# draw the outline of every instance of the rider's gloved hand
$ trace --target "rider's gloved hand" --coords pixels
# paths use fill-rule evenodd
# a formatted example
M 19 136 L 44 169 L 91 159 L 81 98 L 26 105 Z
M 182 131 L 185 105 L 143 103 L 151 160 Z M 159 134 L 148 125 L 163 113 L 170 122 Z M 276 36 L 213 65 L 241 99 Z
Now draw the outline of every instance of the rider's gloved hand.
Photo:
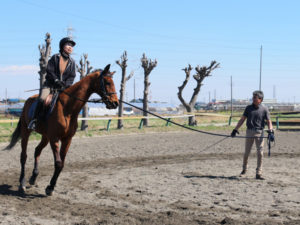
M 231 136 L 232 138 L 236 136 L 236 134 L 239 134 L 238 130 L 234 129 L 233 130 L 231 134 Z
M 267 131 L 269 139 L 271 142 L 274 142 L 275 140 L 274 130 L 270 129 L 272 130 L 269 130 Z
M 64 89 L 65 87 L 65 86 L 64 82 L 58 79 L 56 79 L 55 82 L 55 87 L 59 89 Z

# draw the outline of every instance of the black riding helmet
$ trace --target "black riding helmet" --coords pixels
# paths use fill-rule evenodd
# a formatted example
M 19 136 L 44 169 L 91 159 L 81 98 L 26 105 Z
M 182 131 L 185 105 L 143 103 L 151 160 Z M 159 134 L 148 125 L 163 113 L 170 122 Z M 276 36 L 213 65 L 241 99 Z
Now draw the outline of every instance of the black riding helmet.
M 64 45 L 67 43 L 71 43 L 73 47 L 77 44 L 71 39 L 73 38 L 67 37 L 64 38 L 62 38 L 59 43 L 60 52 L 62 50 L 63 50 Z

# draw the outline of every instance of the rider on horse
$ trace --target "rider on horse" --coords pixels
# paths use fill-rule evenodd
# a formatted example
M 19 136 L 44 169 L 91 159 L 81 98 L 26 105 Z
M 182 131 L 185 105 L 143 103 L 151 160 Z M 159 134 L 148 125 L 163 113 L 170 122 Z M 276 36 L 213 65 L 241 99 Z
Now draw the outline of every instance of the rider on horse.
M 36 124 L 38 117 L 38 115 L 43 107 L 44 102 L 48 95 L 50 94 L 51 90 L 58 89 L 62 90 L 72 85 L 76 75 L 75 66 L 75 61 L 70 56 L 73 50 L 73 48 L 76 44 L 71 38 L 65 37 L 60 40 L 59 47 L 60 48 L 59 53 L 52 56 L 48 63 L 47 68 L 46 80 L 45 81 L 42 88 L 40 90 L 39 96 L 37 101 L 37 105 L 33 117 L 28 126 L 28 129 L 35 130 Z

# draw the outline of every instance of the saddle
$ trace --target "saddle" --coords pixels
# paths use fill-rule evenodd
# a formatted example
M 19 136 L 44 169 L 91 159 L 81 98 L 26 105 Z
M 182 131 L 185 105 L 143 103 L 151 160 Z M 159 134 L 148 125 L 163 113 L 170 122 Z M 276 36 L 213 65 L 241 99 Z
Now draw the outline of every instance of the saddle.
M 49 94 L 44 101 L 43 108 L 39 113 L 38 118 L 40 120 L 47 121 L 53 110 L 56 104 L 59 94 L 59 92 L 55 92 Z M 30 108 L 28 112 L 28 116 L 30 120 L 33 118 L 36 107 L 37 107 L 38 99 L 36 98 L 35 100 L 30 107 Z

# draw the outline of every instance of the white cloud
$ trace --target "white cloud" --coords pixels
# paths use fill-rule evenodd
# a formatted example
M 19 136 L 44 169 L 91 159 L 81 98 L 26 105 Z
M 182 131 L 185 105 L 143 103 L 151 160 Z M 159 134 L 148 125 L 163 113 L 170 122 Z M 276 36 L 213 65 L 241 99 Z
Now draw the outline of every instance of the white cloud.
M 0 66 L 0 75 L 33 75 L 38 73 L 39 69 L 39 67 L 35 65 L 11 65 L 7 66 Z

